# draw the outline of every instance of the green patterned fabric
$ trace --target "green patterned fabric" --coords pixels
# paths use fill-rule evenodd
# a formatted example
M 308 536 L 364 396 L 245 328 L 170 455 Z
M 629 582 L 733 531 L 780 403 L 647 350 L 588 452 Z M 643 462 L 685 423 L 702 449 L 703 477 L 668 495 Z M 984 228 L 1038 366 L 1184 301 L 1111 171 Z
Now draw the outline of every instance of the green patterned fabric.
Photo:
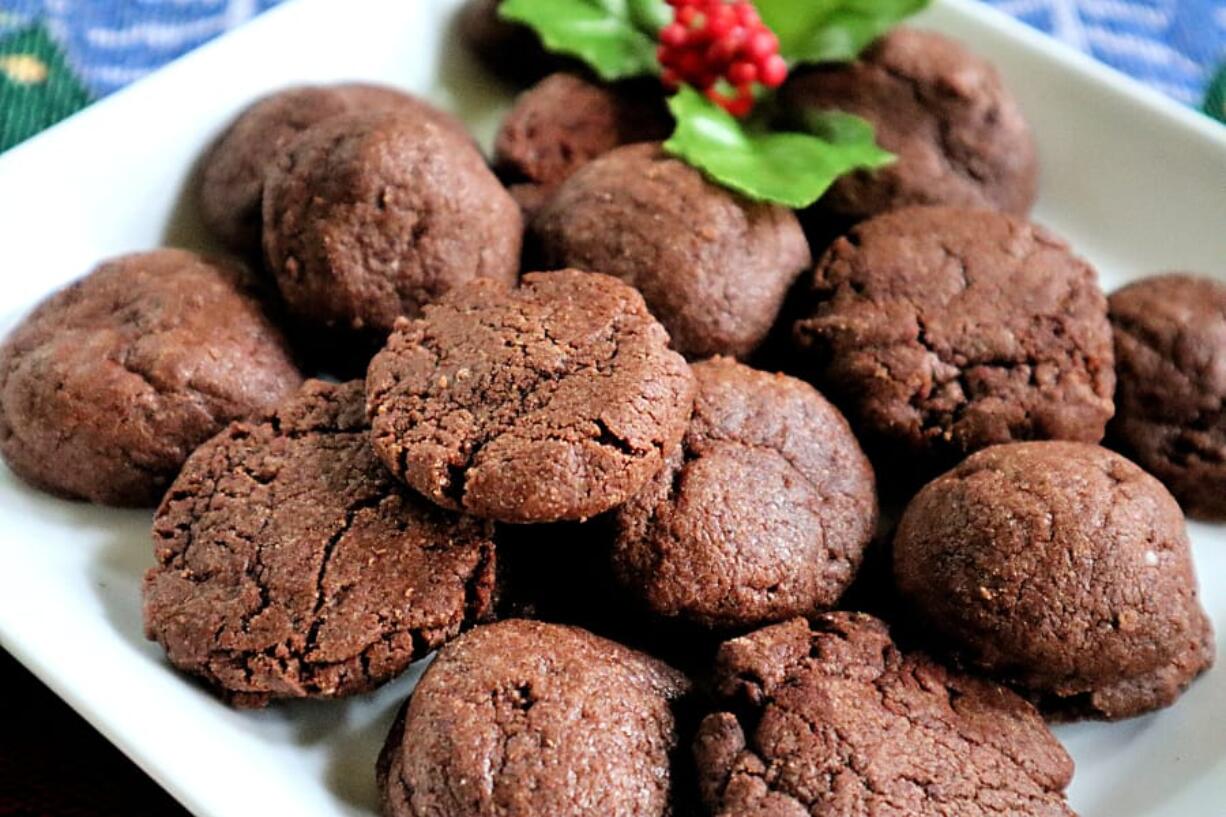
M 91 98 L 69 67 L 62 52 L 42 26 L 35 25 L 12 32 L 0 40 L 0 152 L 33 135 L 87 105 Z
M 1226 64 L 1224 64 L 1218 72 L 1215 78 L 1210 84 L 1204 105 L 1204 112 L 1226 124 Z

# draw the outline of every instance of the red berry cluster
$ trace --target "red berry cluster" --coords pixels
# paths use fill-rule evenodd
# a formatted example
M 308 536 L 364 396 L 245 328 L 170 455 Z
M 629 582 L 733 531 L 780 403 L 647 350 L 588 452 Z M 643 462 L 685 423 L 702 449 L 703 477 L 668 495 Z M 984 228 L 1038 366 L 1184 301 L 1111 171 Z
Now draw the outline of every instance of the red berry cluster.
M 700 90 L 735 116 L 745 116 L 754 105 L 753 88 L 755 82 L 773 88 L 781 85 L 787 75 L 787 64 L 778 52 L 779 39 L 762 21 L 752 2 L 744 0 L 666 0 L 674 9 L 674 21 L 661 30 L 658 58 L 664 69 L 662 77 L 664 84 L 673 89 L 685 82 Z M 721 92 L 717 86 L 721 78 L 735 91 L 731 95 Z

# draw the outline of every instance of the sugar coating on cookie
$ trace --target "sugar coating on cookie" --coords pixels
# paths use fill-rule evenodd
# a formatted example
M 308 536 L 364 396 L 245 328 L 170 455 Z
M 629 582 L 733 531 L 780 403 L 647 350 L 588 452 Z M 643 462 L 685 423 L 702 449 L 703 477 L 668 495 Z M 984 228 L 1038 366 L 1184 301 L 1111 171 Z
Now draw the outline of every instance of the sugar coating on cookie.
M 718 704 L 727 708 L 704 717 L 693 744 L 701 792 L 711 814 L 724 816 L 837 817 L 872 814 L 932 817 L 955 814 L 965 817 L 1074 817 L 1063 796 L 1074 769 L 1070 758 L 1030 704 L 997 684 L 947 670 L 924 655 L 900 652 L 882 622 L 863 614 L 836 613 L 819 616 L 811 624 L 801 619 L 770 626 L 720 646 L 713 681 Z
M 900 207 L 928 204 L 997 209 L 1025 216 L 1036 197 L 1038 166 L 1033 137 L 1016 101 L 1003 85 L 994 66 L 939 33 L 899 27 L 884 35 L 851 62 L 815 66 L 797 70 L 780 91 L 780 107 L 793 124 L 802 125 L 810 115 L 835 109 L 859 116 L 873 124 L 876 142 L 898 157 L 894 163 L 872 171 L 856 171 L 841 177 L 805 216 L 813 228 L 839 231 L 863 219 Z
M 727 358 L 716 358 L 693 365 L 697 386 L 694 412 L 680 447 L 671 456 L 667 467 L 617 512 L 613 564 L 625 588 L 655 613 L 718 628 L 753 626 L 830 609 L 851 582 L 876 526 L 877 510 L 873 471 L 842 415 L 810 385 L 788 376 L 759 371 Z
M 480 277 L 513 283 L 519 270 L 523 226 L 519 208 L 491 172 L 470 140 L 427 119 L 398 112 L 339 114 L 301 133 L 278 157 L 266 176 L 263 203 L 264 254 L 289 312 L 302 323 L 319 331 L 384 338 L 398 316 L 418 316 L 422 308 L 456 286 Z
M 196 451 L 172 486 L 156 516 L 153 531 L 157 564 L 146 576 L 143 589 L 145 632 L 163 646 L 172 665 L 201 677 L 237 706 L 260 706 L 275 698 L 337 697 L 365 691 L 389 679 L 491 611 L 494 580 L 493 533 L 485 522 L 439 509 L 397 483 L 371 451 L 361 380 L 342 385 L 311 381 L 264 422 L 235 424 Z
M 1048 232 L 1019 218 L 992 211 L 928 207 L 897 210 L 863 223 L 828 248 L 811 278 L 808 313 L 793 326 L 802 372 L 845 411 L 872 456 L 897 461 L 909 471 L 934 474 L 973 451 L 994 444 L 1026 439 L 1063 439 L 1098 443 L 1113 412 L 1114 362 L 1106 302 L 1093 268 Z
M 507 522 L 540 522 L 593 517 L 625 501 L 663 466 L 665 456 L 680 440 L 693 405 L 693 376 L 682 358 L 667 348 L 667 336 L 634 289 L 609 276 L 571 270 L 528 274 L 516 290 L 489 280 L 475 281 L 425 309 L 421 319 L 402 322 L 370 366 L 367 384 L 374 447 L 393 473 L 440 505 Z
M 0 349 L 0 453 L 13 471 L 27 481 L 54 494 L 111 505 L 154 506 L 191 451 L 233 420 L 262 415 L 299 386 L 301 378 L 283 336 L 265 315 L 251 278 L 238 266 L 182 250 L 164 249 L 124 256 L 104 262 L 90 274 L 47 298 L 13 330 Z
M 719 354 L 745 359 L 764 341 L 778 315 L 790 286 L 811 261 L 808 245 L 793 212 L 781 206 L 751 201 L 707 180 L 700 171 L 666 154 L 657 143 L 620 147 L 584 165 L 559 186 L 531 224 L 534 247 L 545 267 L 575 267 L 615 275 L 641 291 L 650 309 L 668 331 L 674 348 L 692 360 Z
M 1212 629 L 1198 601 L 1196 578 L 1182 513 L 1177 503 L 1157 480 L 1121 456 L 1098 446 L 1061 442 L 1036 442 L 997 446 L 979 452 L 920 491 L 903 514 L 894 539 L 893 569 L 900 594 L 935 644 L 971 666 L 1027 691 L 1056 717 L 1124 718 L 1168 705 L 1213 661 Z
M 1190 515 L 1217 520 L 1226 519 L 1226 358 L 1226 285 L 1207 278 L 1174 273 L 1143 279 L 1118 290 L 1109 297 L 1110 316 L 1115 338 L 1117 386 L 1115 397 L 1117 411 L 1107 431 L 1110 442 L 1161 480 Z
M 266 170 L 292 139 L 306 129 L 330 117 L 344 113 L 381 110 L 399 110 L 406 114 L 425 118 L 463 134 L 463 126 L 448 114 L 415 97 L 390 87 L 361 83 L 347 83 L 330 86 L 296 86 L 261 98 L 244 110 L 211 147 L 201 163 L 197 200 L 204 225 L 230 249 L 237 252 L 259 251 L 261 239 L 261 202 Z
M 379 763 L 379 780 L 386 817 L 530 817 L 537 815 L 660 817 L 672 813 L 671 754 L 678 741 L 673 704 L 690 686 L 682 674 L 659 661 L 575 627 L 514 619 L 472 630 L 444 648 L 424 674 L 390 734 Z

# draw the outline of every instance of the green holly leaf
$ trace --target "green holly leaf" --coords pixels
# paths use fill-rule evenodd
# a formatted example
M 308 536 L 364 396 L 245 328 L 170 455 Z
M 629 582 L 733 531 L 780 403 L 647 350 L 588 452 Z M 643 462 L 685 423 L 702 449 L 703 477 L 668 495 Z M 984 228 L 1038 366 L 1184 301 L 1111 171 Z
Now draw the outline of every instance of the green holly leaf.
M 692 88 L 683 87 L 668 103 L 678 125 L 664 147 L 667 152 L 698 168 L 717 183 L 755 200 L 778 203 L 798 210 L 814 203 L 840 175 L 856 169 L 874 169 L 890 163 L 895 157 L 875 144 L 872 126 L 860 118 L 842 112 L 829 112 L 813 119 L 814 133 L 754 131 L 747 128 L 733 116 Z
M 499 7 L 500 17 L 532 28 L 548 50 L 579 58 L 592 68 L 602 80 L 609 81 L 659 73 L 655 37 L 660 21 L 669 19 L 663 0 L 503 0 Z
M 655 38 L 659 31 L 673 20 L 674 13 L 672 8 L 663 0 L 626 0 L 630 16 L 637 27 Z
M 862 49 L 903 19 L 923 9 L 930 0 L 755 0 L 763 21 L 780 37 L 780 54 L 791 63 L 806 63 L 851 60 L 856 57 Z
M 875 136 L 872 124 L 863 118 L 836 109 L 820 110 L 809 109 L 804 111 L 798 124 L 803 127 L 805 132 L 832 143 L 847 145 L 874 142 Z

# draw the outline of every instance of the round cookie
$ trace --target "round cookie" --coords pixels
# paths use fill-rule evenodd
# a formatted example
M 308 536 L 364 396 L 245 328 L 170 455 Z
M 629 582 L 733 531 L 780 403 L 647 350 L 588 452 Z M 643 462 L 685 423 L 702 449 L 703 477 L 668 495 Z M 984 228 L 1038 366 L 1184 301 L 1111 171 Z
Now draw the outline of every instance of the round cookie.
M 410 95 L 388 87 L 359 83 L 350 83 L 332 86 L 302 86 L 290 88 L 262 98 L 243 111 L 211 147 L 201 164 L 197 202 L 204 225 L 231 250 L 242 253 L 259 251 L 261 237 L 261 202 L 265 172 L 279 153 L 296 135 L 327 118 L 343 113 L 393 109 L 430 120 L 464 135 L 463 126 L 449 115 Z
M 114 258 L 44 301 L 14 329 L 0 349 L 0 454 L 16 474 L 37 487 L 63 497 L 122 506 L 154 506 L 191 451 L 233 420 L 264 414 L 300 385 L 301 378 L 282 336 L 265 315 L 247 275 L 240 267 L 180 250 L 165 249 Z
M 1031 694 L 1056 716 L 1121 719 L 1168 705 L 1213 659 L 1212 629 L 1197 600 L 1196 580 L 1181 510 L 1164 487 L 1134 464 L 1099 446 L 1056 441 L 997 446 L 978 453 L 922 489 L 905 510 L 894 539 L 894 576 L 901 595 L 918 618 L 918 626 L 965 662 Z
M 494 166 L 500 177 L 512 186 L 513 193 L 523 206 L 529 197 L 513 192 L 518 185 L 531 184 L 549 191 L 587 162 L 621 145 L 662 139 L 669 135 L 672 124 L 657 83 L 653 86 L 645 83 L 609 85 L 592 82 L 572 74 L 554 73 L 521 95 L 502 124 L 494 145 Z M 547 191 L 536 197 L 543 202 Z M 534 213 L 537 208 L 524 208 Z
M 497 77 L 515 84 L 530 84 L 552 72 L 566 68 L 583 69 L 583 65 L 546 50 L 537 35 L 526 26 L 500 18 L 498 8 L 503 0 L 468 0 L 457 15 L 457 33 L 469 50 Z
M 402 323 L 370 365 L 367 384 L 374 448 L 395 474 L 438 504 L 506 522 L 541 522 L 592 517 L 627 500 L 663 467 L 665 455 L 679 443 L 692 408 L 693 376 L 681 357 L 668 349 L 666 332 L 648 313 L 639 293 L 617 280 L 604 275 L 570 270 L 528 274 L 516 290 L 491 280 L 475 281 L 425 309 L 422 319 Z
M 1140 280 L 1114 293 L 1109 299 L 1110 317 L 1114 331 L 1117 383 L 1115 395 L 1116 413 L 1107 435 L 1120 450 L 1161 480 L 1191 515 L 1214 520 L 1226 519 L 1226 358 L 1226 286 L 1214 280 L 1183 274 L 1169 274 Z
M 1030 704 L 996 684 L 950 671 L 921 654 L 900 653 L 881 622 L 863 614 L 835 613 L 818 617 L 812 624 L 797 618 L 724 643 L 717 655 L 714 683 L 717 697 L 726 710 L 706 716 L 693 743 L 701 792 L 711 814 L 733 817 L 768 815 L 780 817 L 842 817 L 846 815 L 906 815 L 910 817 L 1000 817 L 1074 817 L 1063 796 L 1073 772 L 1073 762 Z
M 749 627 L 832 608 L 852 580 L 875 529 L 877 511 L 873 472 L 842 415 L 809 385 L 790 377 L 758 371 L 726 358 L 715 358 L 692 366 L 697 384 L 694 412 L 680 448 L 671 456 L 668 467 L 616 513 L 617 536 L 612 559 L 623 586 L 657 615 L 688 620 L 710 628 Z
M 421 499 L 394 480 L 370 450 L 361 380 L 339 385 L 311 380 L 267 421 L 235 424 L 199 449 L 189 460 L 158 511 L 153 528 L 157 566 L 148 572 L 142 589 L 147 637 L 161 643 L 175 667 L 203 678 L 238 706 L 262 706 L 272 698 L 337 697 L 365 691 L 391 678 L 492 609 L 494 557 L 490 526 L 473 518 L 449 513 Z
M 266 176 L 263 204 L 264 253 L 290 314 L 308 326 L 382 339 L 400 315 L 417 316 L 423 307 L 453 287 L 479 277 L 512 283 L 518 274 L 523 225 L 518 206 L 493 175 L 469 140 L 423 117 L 384 112 L 336 115 L 302 133 L 282 152 Z
M 899 27 L 882 37 L 852 62 L 811 67 L 795 72 L 779 93 L 784 117 L 795 124 L 816 113 L 834 109 L 860 116 L 873 124 L 877 143 L 897 156 L 895 164 L 873 171 L 857 171 L 840 178 L 804 218 L 815 231 L 833 237 L 860 220 L 903 206 L 937 204 L 971 208 L 991 208 L 1025 216 L 1036 197 L 1038 167 L 1036 151 L 1029 127 L 1012 95 L 1004 88 L 993 65 L 938 33 Z
M 658 144 L 640 144 L 618 148 L 586 164 L 563 182 L 532 223 L 532 236 L 544 266 L 582 268 L 615 275 L 640 290 L 652 312 L 668 329 L 674 348 L 692 360 L 720 354 L 744 359 L 764 341 L 778 314 L 791 284 L 811 261 L 806 240 L 793 212 L 781 206 L 752 202 L 706 180 L 698 170 L 664 153 Z
M 513 619 L 475 629 L 445 647 L 423 676 L 391 732 L 379 762 L 379 780 L 385 817 L 533 817 L 537 815 L 659 817 L 671 814 L 671 753 L 678 740 L 672 704 L 689 689 L 684 676 L 657 660 L 574 627 Z
M 844 409 L 871 454 L 906 463 L 906 470 L 935 473 L 970 452 L 994 444 L 1027 439 L 1059 439 L 1098 442 L 1113 411 L 1113 352 L 1105 300 L 1093 269 L 1048 232 L 1023 220 L 999 212 L 927 207 L 894 211 L 862 223 L 830 247 L 816 267 L 810 288 L 810 313 L 793 326 L 805 374 Z

